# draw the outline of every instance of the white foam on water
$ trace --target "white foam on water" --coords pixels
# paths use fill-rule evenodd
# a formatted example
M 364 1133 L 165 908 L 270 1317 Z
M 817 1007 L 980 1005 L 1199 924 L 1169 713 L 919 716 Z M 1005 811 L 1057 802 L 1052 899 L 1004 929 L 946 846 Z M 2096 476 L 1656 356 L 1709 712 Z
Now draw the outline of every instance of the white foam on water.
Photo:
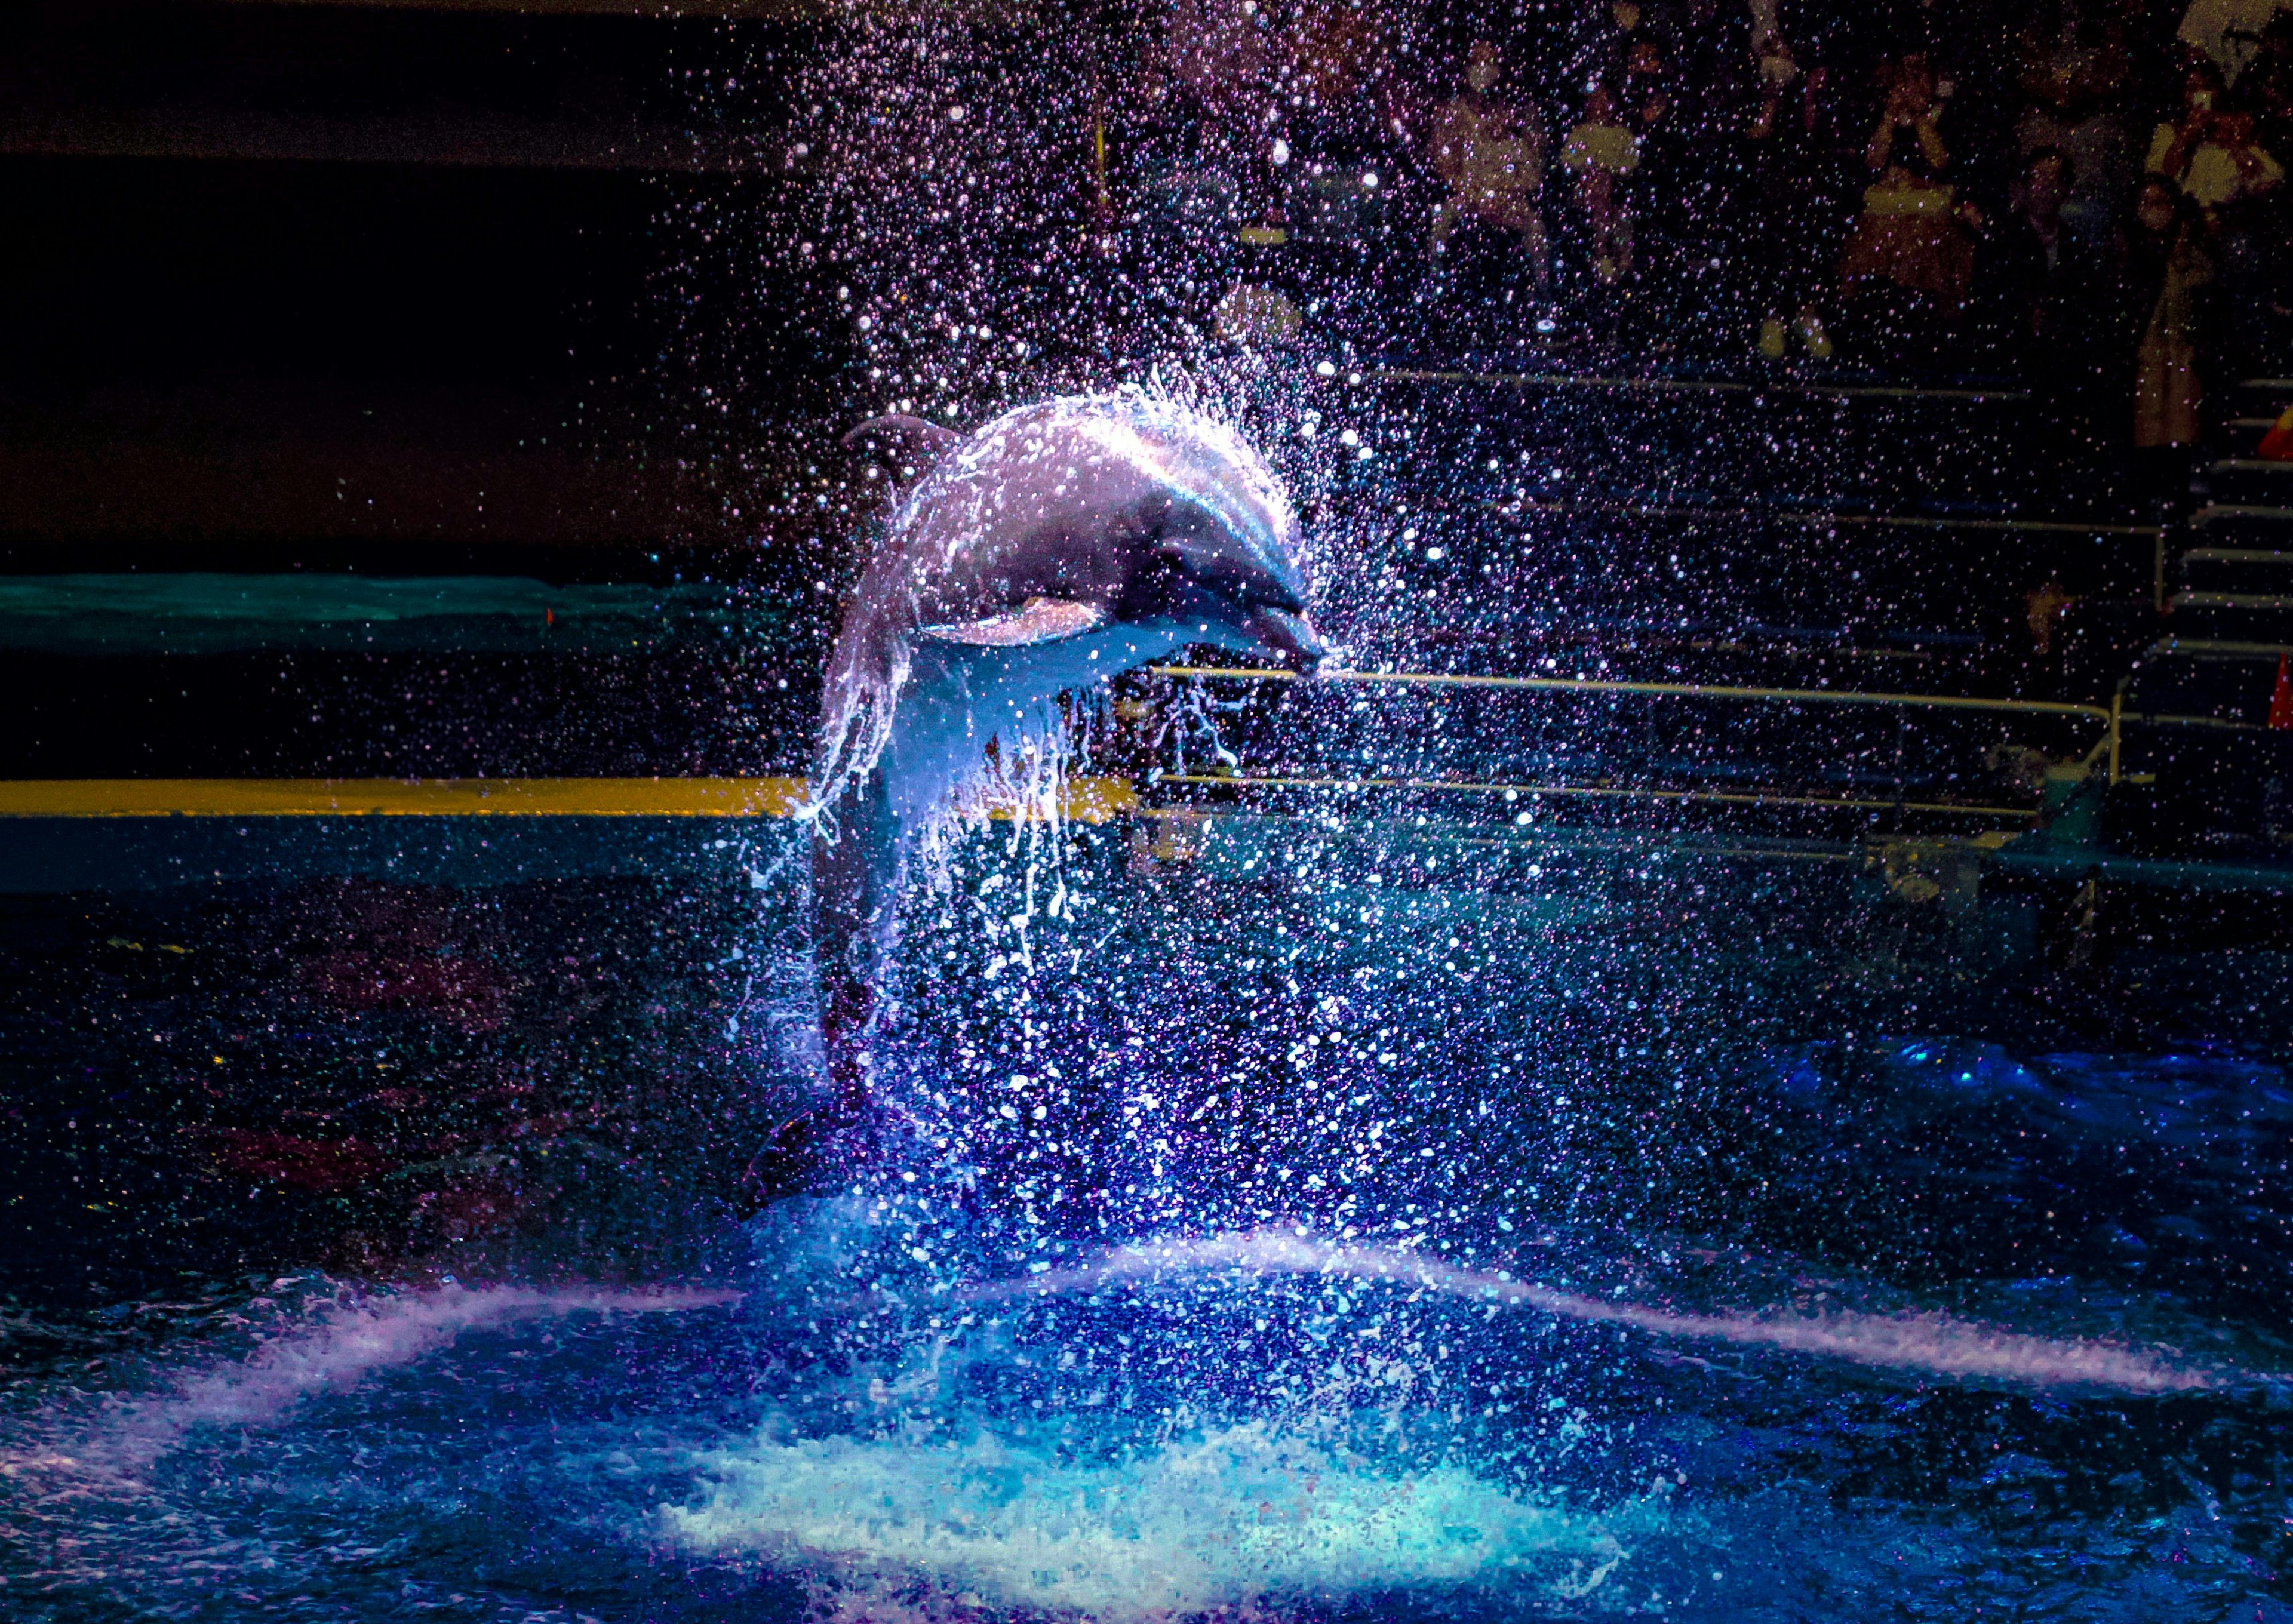
M 1314 1240 L 1291 1231 L 1265 1230 L 1203 1237 L 1151 1240 L 1111 1249 L 1071 1267 L 972 1288 L 965 1295 L 975 1301 L 1088 1290 L 1127 1281 L 1146 1281 L 1227 1269 L 1260 1274 L 1334 1276 L 1427 1289 L 1465 1299 L 1532 1309 L 1575 1321 L 1621 1325 L 1666 1338 L 1714 1340 L 1929 1375 L 2048 1387 L 2096 1388 L 2135 1394 L 2184 1392 L 2224 1386 L 2223 1373 L 2187 1364 L 2164 1352 L 2098 1339 L 2042 1337 L 1931 1312 L 1876 1314 L 1855 1312 L 1683 1313 L 1627 1300 L 1584 1296 L 1401 1251 Z
M 1638 1503 L 1608 1520 L 1523 1499 L 1453 1464 L 1381 1470 L 1347 1452 L 1254 1421 L 1097 1464 L 984 1434 L 965 1443 L 841 1437 L 786 1442 L 764 1433 L 748 1445 L 702 1458 L 714 1482 L 696 1505 L 662 1509 L 663 1528 L 674 1542 L 701 1552 L 752 1552 L 853 1586 L 917 1579 L 953 1597 L 1118 1620 L 1155 1619 L 1284 1598 L 1514 1580 L 1563 1598 L 1588 1596 L 1628 1555 L 1619 1533 L 1658 1515 Z
M 157 1394 L 114 1400 L 93 1415 L 56 1416 L 32 1438 L 0 1450 L 0 1478 L 57 1475 L 124 1487 L 200 1429 L 273 1425 L 305 1398 L 352 1390 L 377 1371 L 407 1364 L 450 1344 L 464 1332 L 578 1313 L 650 1313 L 685 1311 L 737 1302 L 740 1293 L 699 1290 L 542 1289 L 451 1286 L 333 1303 L 263 1339 L 244 1358 L 204 1369 Z

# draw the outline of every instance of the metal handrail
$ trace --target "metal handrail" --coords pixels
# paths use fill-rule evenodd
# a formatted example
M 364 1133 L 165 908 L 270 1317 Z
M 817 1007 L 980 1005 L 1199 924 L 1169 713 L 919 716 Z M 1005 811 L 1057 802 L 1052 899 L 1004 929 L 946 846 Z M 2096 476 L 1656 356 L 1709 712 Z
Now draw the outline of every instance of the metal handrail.
M 1372 789 L 1501 795 L 1535 798 L 1571 797 L 1687 802 L 1757 806 L 1789 806 L 1853 811 L 1903 811 L 1982 817 L 2037 819 L 2039 809 L 1948 802 L 1916 802 L 1762 791 L 1729 791 L 1650 786 L 1516 782 L 1404 778 L 1285 775 L 1163 774 L 1155 782 L 1197 787 L 1355 790 Z
M 1714 393 L 1839 399 L 1864 398 L 2022 402 L 2031 399 L 2029 390 L 2011 388 L 1962 388 L 1884 384 L 1825 384 L 1717 378 L 1705 379 L 1544 373 L 1479 372 L 1458 368 L 1370 366 L 1356 368 L 1365 380 L 1412 383 L 1463 384 L 1511 388 L 1579 389 L 1661 393 Z
M 1341 670 L 1317 672 L 1309 681 L 1407 686 L 1488 688 L 1538 691 L 1636 693 L 1684 697 L 1833 703 L 2073 715 L 2108 723 L 2113 713 L 2111 707 L 2088 703 L 1879 692 L 1854 690 L 1769 688 L 1705 683 L 1458 674 Z M 1296 682 L 1298 673 L 1268 668 L 1176 666 L 1149 666 L 1151 674 L 1170 677 Z
M 1339 670 L 1316 673 L 1311 681 L 1380 685 L 1471 688 L 1563 692 L 1604 692 L 1795 703 L 1863 704 L 1900 709 L 1929 708 L 2076 716 L 2102 723 L 2105 731 L 2086 759 L 2090 765 L 2097 755 L 2105 755 L 2109 781 L 2116 785 L 2120 778 L 2122 695 L 2114 695 L 2109 705 L 1958 696 L 1885 693 L 1851 690 L 1797 689 L 1603 679 L 1511 676 L 1483 675 Z M 1150 665 L 1148 672 L 1166 677 L 1286 682 L 1300 681 L 1298 673 L 1268 668 Z
M 1564 517 L 1590 515 L 1692 520 L 1742 519 L 1812 528 L 1816 526 L 1997 531 L 2013 533 L 2052 533 L 2155 538 L 2164 534 L 2164 527 L 2153 524 L 1916 514 L 1843 513 L 1830 510 L 1607 502 L 1567 502 L 1526 497 L 1515 499 L 1485 499 L 1482 508 L 1536 513 Z

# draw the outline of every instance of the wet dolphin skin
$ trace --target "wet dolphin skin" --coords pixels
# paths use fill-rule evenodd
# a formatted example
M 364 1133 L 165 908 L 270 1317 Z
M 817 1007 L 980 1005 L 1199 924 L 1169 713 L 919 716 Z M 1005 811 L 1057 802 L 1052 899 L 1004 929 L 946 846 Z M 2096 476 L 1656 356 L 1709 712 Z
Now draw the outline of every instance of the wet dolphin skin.
M 1019 747 L 1044 726 L 1047 703 L 1192 644 L 1217 647 L 1311 671 L 1325 652 L 1307 615 L 1299 523 L 1282 487 L 1260 457 L 1228 425 L 1155 395 L 1128 392 L 1054 400 L 1011 411 L 968 436 L 912 417 L 876 418 L 847 438 L 891 467 L 898 494 L 885 535 L 848 605 L 824 684 L 821 732 L 814 766 L 813 933 L 821 1021 L 834 1094 L 829 1104 L 784 1124 L 749 1169 L 750 1199 L 766 1201 L 812 1180 L 829 1139 L 865 1119 L 867 1046 L 895 937 L 901 880 L 920 833 L 984 762 L 990 740 Z

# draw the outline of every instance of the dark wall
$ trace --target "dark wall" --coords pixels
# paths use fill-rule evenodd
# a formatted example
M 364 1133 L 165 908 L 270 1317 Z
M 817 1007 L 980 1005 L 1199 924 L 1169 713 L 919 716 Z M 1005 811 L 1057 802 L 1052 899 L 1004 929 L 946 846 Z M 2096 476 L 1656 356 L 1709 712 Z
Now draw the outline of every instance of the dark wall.
M 822 37 L 782 25 L 688 19 L 515 15 L 304 5 L 42 5 L 0 19 L 0 207 L 12 250 L 0 257 L 0 546 L 6 567 L 266 568 L 306 562 L 391 563 L 393 546 L 603 545 L 628 550 L 753 541 L 754 449 L 774 443 L 776 425 L 827 406 L 844 359 L 831 288 L 788 266 L 700 286 L 693 222 L 738 218 L 769 240 L 816 205 L 816 181 L 782 150 L 786 91 Z
M 232 372 L 399 382 L 472 382 L 522 387 L 576 382 L 642 353 L 660 184 L 630 173 L 220 159 L 15 156 L 0 160 L 0 201 L 19 249 L 0 262 L 0 374 L 20 383 L 69 386 L 126 380 L 171 384 Z

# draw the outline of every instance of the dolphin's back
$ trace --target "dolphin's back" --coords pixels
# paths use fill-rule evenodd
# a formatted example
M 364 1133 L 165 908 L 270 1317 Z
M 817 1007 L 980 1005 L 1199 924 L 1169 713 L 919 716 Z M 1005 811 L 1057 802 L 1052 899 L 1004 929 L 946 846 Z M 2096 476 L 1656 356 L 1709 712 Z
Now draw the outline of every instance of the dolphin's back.
M 1267 574 L 1302 590 L 1292 558 L 1298 529 L 1285 497 L 1264 463 L 1231 429 L 1195 412 L 1139 392 L 1056 400 L 1017 409 L 993 421 L 944 455 L 897 505 L 863 581 L 863 595 L 902 602 L 907 626 L 971 618 L 1030 593 L 1102 586 L 1122 568 L 1122 555 L 1174 505 L 1212 515 Z

